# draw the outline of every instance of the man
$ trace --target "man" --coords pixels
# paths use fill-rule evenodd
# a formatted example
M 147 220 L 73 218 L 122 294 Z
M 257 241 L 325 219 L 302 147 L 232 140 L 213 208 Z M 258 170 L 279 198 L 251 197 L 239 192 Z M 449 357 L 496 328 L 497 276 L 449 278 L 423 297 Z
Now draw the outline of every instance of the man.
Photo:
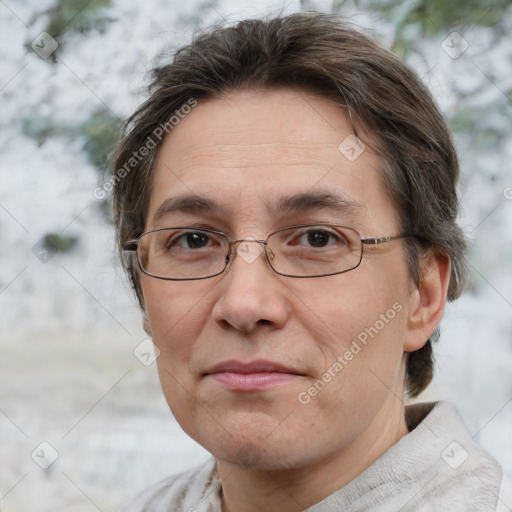
M 464 238 L 456 223 L 458 164 L 446 124 L 427 90 L 404 63 L 340 20 L 330 15 L 310 13 L 266 20 L 246 20 L 233 27 L 216 29 L 178 51 L 172 63 L 155 70 L 151 96 L 134 115 L 117 155 L 114 206 L 119 246 L 144 314 L 144 325 L 159 351 L 158 370 L 165 397 L 181 428 L 213 455 L 210 463 L 154 485 L 133 501 L 124 511 L 360 511 L 495 510 L 501 477 L 499 465 L 472 441 L 454 409 L 446 403 L 404 406 L 404 395 L 417 396 L 432 380 L 432 346 L 447 298 L 453 300 L 460 294 L 465 281 Z

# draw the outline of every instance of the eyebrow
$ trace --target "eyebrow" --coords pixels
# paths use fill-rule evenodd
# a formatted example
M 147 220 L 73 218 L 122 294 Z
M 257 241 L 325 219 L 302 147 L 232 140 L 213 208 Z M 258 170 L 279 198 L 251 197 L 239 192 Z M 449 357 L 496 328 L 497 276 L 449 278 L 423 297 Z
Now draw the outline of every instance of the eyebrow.
M 203 213 L 210 213 L 219 216 L 225 215 L 226 213 L 216 201 L 195 195 L 187 195 L 167 199 L 162 203 L 153 216 L 153 221 L 157 221 L 166 216 L 172 213 L 192 213 L 196 214 Z
M 309 211 L 317 209 L 328 209 L 346 213 L 358 211 L 366 209 L 364 204 L 333 193 L 325 192 L 306 192 L 280 198 L 276 203 L 268 208 L 270 212 L 283 215 Z
M 330 192 L 305 192 L 282 197 L 272 203 L 266 203 L 265 207 L 268 213 L 272 215 L 287 215 L 319 209 L 326 209 L 349 213 L 366 209 L 364 204 Z M 226 210 L 216 201 L 208 198 L 195 195 L 186 195 L 167 199 L 162 203 L 153 216 L 153 221 L 155 222 L 172 213 L 184 213 L 203 214 L 208 213 L 220 217 L 225 217 L 228 215 Z

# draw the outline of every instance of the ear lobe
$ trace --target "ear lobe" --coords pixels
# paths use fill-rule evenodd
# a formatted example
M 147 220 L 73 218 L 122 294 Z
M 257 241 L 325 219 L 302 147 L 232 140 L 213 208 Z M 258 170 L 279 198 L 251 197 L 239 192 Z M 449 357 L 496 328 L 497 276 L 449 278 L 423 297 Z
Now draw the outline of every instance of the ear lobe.
M 404 352 L 412 352 L 421 348 L 432 335 L 440 322 L 445 308 L 451 271 L 451 265 L 449 256 L 428 252 L 422 260 L 422 275 L 421 280 L 417 287 L 411 294 L 409 306 L 407 330 L 404 341 Z
M 152 337 L 152 332 L 150 323 L 147 315 L 144 311 L 143 316 L 143 326 L 144 330 L 148 335 L 148 336 Z

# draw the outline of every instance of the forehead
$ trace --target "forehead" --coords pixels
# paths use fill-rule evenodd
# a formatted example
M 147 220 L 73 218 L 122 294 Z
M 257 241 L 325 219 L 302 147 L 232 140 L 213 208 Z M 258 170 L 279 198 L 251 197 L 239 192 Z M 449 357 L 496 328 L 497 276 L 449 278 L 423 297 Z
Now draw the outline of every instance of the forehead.
M 342 136 L 353 134 L 353 129 L 343 109 L 328 99 L 307 93 L 288 89 L 271 90 L 246 90 L 228 93 L 218 98 L 203 100 L 166 138 L 161 153 L 166 153 L 166 147 L 173 152 L 173 162 L 182 170 L 206 163 L 239 169 L 257 163 L 261 165 L 301 165 L 305 163 L 330 168 L 339 157 L 338 145 Z
M 370 217 L 386 215 L 393 217 L 394 213 L 381 182 L 380 160 L 369 148 L 359 145 L 345 110 L 326 98 L 300 91 L 279 89 L 268 91 L 245 91 L 229 93 L 222 97 L 201 101 L 164 139 L 156 160 L 147 222 L 149 226 L 162 205 L 186 196 L 193 196 L 222 207 L 217 210 L 226 218 L 232 215 L 244 216 L 272 215 L 277 210 L 268 206 L 283 204 L 292 196 L 331 195 L 336 200 L 361 206 L 361 213 Z M 308 208 L 307 199 L 296 203 Z

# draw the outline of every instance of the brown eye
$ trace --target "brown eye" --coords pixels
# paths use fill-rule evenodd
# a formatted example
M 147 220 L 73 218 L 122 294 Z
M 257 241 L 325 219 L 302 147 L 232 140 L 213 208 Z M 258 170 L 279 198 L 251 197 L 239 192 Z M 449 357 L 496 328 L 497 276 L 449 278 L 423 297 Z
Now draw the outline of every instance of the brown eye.
M 322 248 L 334 245 L 338 246 L 342 245 L 346 245 L 346 241 L 342 235 L 328 230 L 315 228 L 317 229 L 311 229 L 298 235 L 292 245 L 302 246 L 308 248 Z
M 322 247 L 326 246 L 329 242 L 331 236 L 329 232 L 318 230 L 310 231 L 307 235 L 307 240 L 309 244 L 313 247 Z
M 202 248 L 207 246 L 211 238 L 206 233 L 198 232 L 188 232 L 180 236 L 175 242 L 179 247 L 193 249 L 197 249 Z

